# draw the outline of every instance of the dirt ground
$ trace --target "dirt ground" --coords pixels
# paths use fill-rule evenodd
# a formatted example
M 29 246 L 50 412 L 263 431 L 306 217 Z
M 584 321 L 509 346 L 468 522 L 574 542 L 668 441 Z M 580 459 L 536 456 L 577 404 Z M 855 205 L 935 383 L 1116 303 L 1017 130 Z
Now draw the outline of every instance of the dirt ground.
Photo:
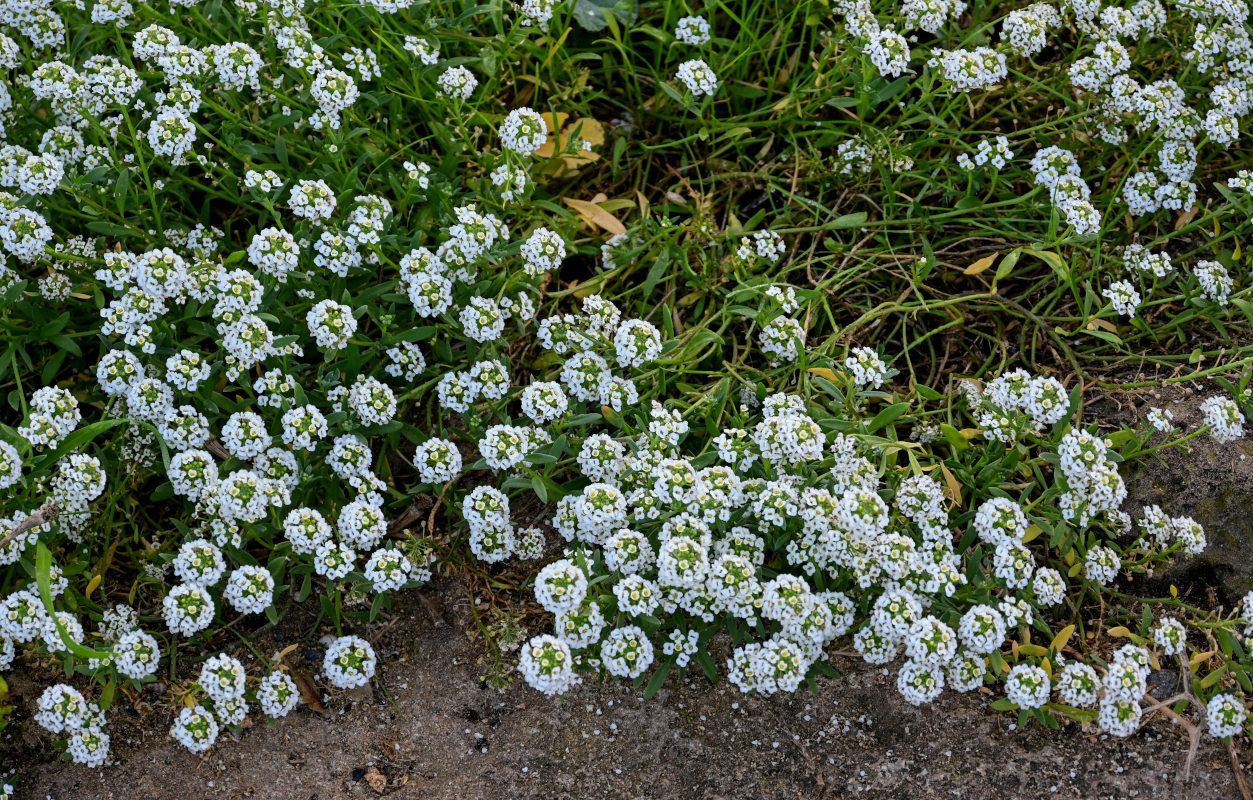
M 990 710 L 993 694 L 957 695 L 947 691 L 932 707 L 913 708 L 901 699 L 886 671 L 838 657 L 832 663 L 845 677 L 820 681 L 821 692 L 788 698 L 745 697 L 725 683 L 710 685 L 699 673 L 682 684 L 674 676 L 652 701 L 623 683 L 583 685 L 564 698 L 546 698 L 519 682 L 501 692 L 487 686 L 472 610 L 474 591 L 461 579 L 445 578 L 405 597 L 391 622 L 353 631 L 373 638 L 381 666 L 374 687 L 334 696 L 319 714 L 302 705 L 285 720 L 225 735 L 204 757 L 190 754 L 166 735 L 173 712 L 153 695 L 111 713 L 114 765 L 96 771 L 53 758 L 46 734 L 30 720 L 30 706 L 47 677 L 12 673 L 16 722 L 0 736 L 0 775 L 16 775 L 19 800 L 158 800 L 258 798 L 288 800 L 343 798 L 627 800 L 794 798 L 1030 798 L 1240 800 L 1234 766 L 1226 747 L 1206 739 L 1185 782 L 1186 736 L 1160 718 L 1124 741 L 1073 725 L 1059 732 L 1016 728 L 1014 715 Z M 1225 531 L 1247 542 L 1234 512 L 1233 490 L 1245 502 L 1253 476 L 1253 459 L 1198 439 L 1196 448 L 1128 476 L 1133 514 L 1143 503 L 1160 502 L 1172 513 L 1216 513 L 1211 535 L 1222 550 Z M 1248 579 L 1247 567 L 1206 563 L 1171 578 L 1190 596 L 1217 578 L 1219 583 Z M 1139 417 L 1150 403 L 1174 408 L 1178 422 L 1195 425 L 1199 397 L 1170 391 L 1120 409 L 1118 416 Z M 1253 752 L 1247 739 L 1236 743 L 1242 770 L 1253 766 Z M 257 646 L 276 650 L 287 643 L 277 631 Z M 314 647 L 297 652 L 314 664 L 320 652 Z M 247 649 L 235 653 L 249 665 Z
M 422 604 L 414 603 L 376 641 L 381 667 L 373 688 L 334 697 L 321 715 L 303 707 L 273 726 L 261 725 L 224 738 L 204 756 L 192 755 L 166 736 L 171 711 L 146 705 L 113 714 L 113 765 L 100 771 L 48 759 L 50 751 L 26 709 L 37 687 L 14 675 L 18 722 L 6 732 L 2 748 L 21 763 L 18 800 L 155 800 L 259 798 L 290 800 L 379 797 L 465 800 L 509 798 L 593 799 L 870 798 L 1148 798 L 1163 795 L 1201 800 L 1237 800 L 1239 793 L 1228 751 L 1211 741 L 1203 746 L 1186 786 L 1182 776 L 1186 738 L 1160 721 L 1124 741 L 1074 727 L 1060 732 L 1015 728 L 1015 716 L 990 710 L 991 695 L 957 696 L 947 692 L 933 707 L 913 708 L 902 700 L 884 671 L 840 659 L 833 663 L 846 677 L 822 682 L 821 695 L 799 693 L 794 699 L 745 697 L 724 683 L 712 685 L 699 675 L 680 685 L 675 678 L 651 701 L 624 684 L 584 685 L 564 698 L 548 699 L 518 682 L 503 692 L 485 687 L 477 661 L 482 644 L 468 640 L 471 599 L 459 582 L 445 579 L 429 590 L 440 621 Z M 1246 763 L 1253 760 L 1246 741 L 1239 751 Z

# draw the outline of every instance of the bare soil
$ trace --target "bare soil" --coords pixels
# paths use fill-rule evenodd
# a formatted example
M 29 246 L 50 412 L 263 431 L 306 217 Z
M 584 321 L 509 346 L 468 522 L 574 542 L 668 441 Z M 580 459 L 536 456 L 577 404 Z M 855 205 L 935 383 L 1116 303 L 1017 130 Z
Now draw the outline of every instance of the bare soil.
M 794 698 L 745 697 L 724 682 L 713 686 L 698 674 L 681 683 L 674 675 L 659 696 L 644 702 L 641 692 L 621 683 L 583 685 L 564 698 L 546 698 L 518 682 L 501 692 L 484 686 L 480 642 L 470 641 L 472 599 L 459 581 L 444 579 L 428 590 L 430 604 L 411 603 L 376 641 L 381 666 L 374 687 L 332 697 L 321 714 L 302 705 L 285 720 L 226 735 L 204 757 L 191 754 L 165 735 L 174 710 L 142 701 L 112 713 L 113 765 L 99 771 L 51 759 L 46 735 L 28 717 L 40 683 L 13 674 L 17 711 L 2 744 L 8 768 L 19 765 L 18 799 L 84 800 L 272 798 L 278 800 L 381 797 L 464 800 L 514 798 L 661 800 L 665 798 L 940 798 L 1131 798 L 1170 795 L 1208 800 L 1237 800 L 1239 794 L 1228 750 L 1211 740 L 1203 745 L 1188 783 L 1182 776 L 1187 737 L 1160 721 L 1123 741 L 1075 726 L 1059 731 L 1015 728 L 1015 716 L 990 710 L 991 694 L 945 695 L 931 707 L 913 708 L 902 700 L 885 671 L 837 658 L 840 680 L 821 680 L 821 694 L 800 693 Z M 1253 759 L 1246 741 L 1238 751 L 1246 763 Z
M 831 663 L 844 677 L 819 680 L 820 693 L 786 698 L 745 697 L 727 683 L 709 684 L 699 672 L 682 682 L 674 674 L 657 697 L 644 702 L 641 690 L 620 683 L 584 684 L 563 698 L 545 698 L 518 681 L 502 692 L 488 687 L 482 639 L 472 613 L 476 590 L 466 578 L 440 578 L 432 587 L 407 594 L 389 622 L 354 631 L 374 640 L 380 668 L 373 687 L 326 698 L 322 713 L 302 705 L 285 720 L 227 734 L 204 756 L 191 755 L 165 734 L 175 713 L 156 690 L 122 703 L 110 714 L 114 764 L 98 771 L 54 759 L 48 736 L 31 719 L 31 707 L 41 688 L 56 678 L 31 663 L 11 674 L 15 722 L 0 737 L 0 775 L 15 774 L 19 800 L 158 800 L 260 798 L 303 800 L 346 798 L 613 800 L 800 798 L 815 800 L 856 797 L 914 800 L 934 798 L 1158 798 L 1239 800 L 1235 771 L 1253 765 L 1249 740 L 1236 742 L 1237 765 L 1225 746 L 1207 738 L 1185 781 L 1186 735 L 1160 717 L 1125 741 L 1074 724 L 1060 731 L 1016 727 L 1014 715 L 991 710 L 992 693 L 945 694 L 931 706 L 916 709 L 902 700 L 887 671 L 836 656 Z M 1128 471 L 1129 511 L 1157 502 L 1173 514 L 1192 513 L 1205 524 L 1219 554 L 1184 564 L 1166 576 L 1191 600 L 1222 608 L 1249 576 L 1247 552 L 1253 552 L 1253 469 L 1249 441 L 1222 447 L 1201 436 L 1187 452 L 1169 450 L 1161 461 Z M 1188 429 L 1199 423 L 1199 395 L 1184 389 L 1110 399 L 1106 417 L 1133 424 L 1152 404 L 1170 408 Z M 285 619 L 281 627 L 258 638 L 257 649 L 271 653 L 300 638 L 300 620 Z M 321 655 L 316 644 L 293 654 L 312 672 Z M 241 647 L 235 653 L 249 666 L 250 652 Z

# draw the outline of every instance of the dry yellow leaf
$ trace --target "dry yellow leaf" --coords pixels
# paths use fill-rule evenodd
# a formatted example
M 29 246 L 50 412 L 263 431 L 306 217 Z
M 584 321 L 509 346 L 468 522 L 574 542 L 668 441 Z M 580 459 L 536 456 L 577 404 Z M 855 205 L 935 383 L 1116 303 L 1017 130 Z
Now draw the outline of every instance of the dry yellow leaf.
M 599 228 L 615 234 L 626 234 L 626 229 L 622 222 L 607 211 L 594 203 L 582 200 L 578 200 L 571 198 L 563 198 L 563 202 L 577 212 L 587 222 Z
M 1201 210 L 1199 206 L 1194 205 L 1188 210 L 1178 215 L 1174 225 L 1174 230 L 1177 231 L 1181 230 L 1194 220 Z
M 1060 653 L 1069 641 L 1076 629 L 1075 625 L 1071 624 L 1062 629 L 1055 637 L 1050 645 L 1050 649 L 1056 652 Z
M 569 118 L 568 112 L 546 112 L 541 115 L 550 132 L 560 131 Z
M 947 487 L 947 492 L 951 500 L 957 505 L 961 506 L 961 488 L 960 484 L 950 470 L 943 464 L 939 464 Z
M 978 260 L 964 269 L 963 272 L 966 275 L 976 275 L 990 268 L 999 254 L 994 253 Z
M 589 142 L 594 146 L 602 146 L 605 142 L 605 133 L 603 125 L 596 119 L 588 117 L 584 117 L 573 122 L 562 131 L 562 135 L 568 138 L 577 135 L 580 140 Z

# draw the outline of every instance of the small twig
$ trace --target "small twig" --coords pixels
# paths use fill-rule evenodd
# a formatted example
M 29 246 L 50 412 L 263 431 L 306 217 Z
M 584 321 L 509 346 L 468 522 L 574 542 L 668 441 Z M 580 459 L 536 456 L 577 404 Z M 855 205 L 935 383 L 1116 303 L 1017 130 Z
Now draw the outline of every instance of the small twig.
M 401 514 L 388 525 L 387 532 L 389 536 L 394 535 L 408 528 L 414 523 L 420 520 L 423 510 L 416 502 L 410 504 Z
M 1243 800 L 1253 800 L 1253 794 L 1244 776 L 1244 771 L 1237 754 L 1233 739 L 1235 737 L 1228 737 L 1227 745 L 1233 769 Z
M 55 520 L 59 515 L 61 510 L 58 504 L 50 502 L 37 511 L 31 514 L 0 540 L 0 550 L 4 549 L 11 541 L 33 529 Z

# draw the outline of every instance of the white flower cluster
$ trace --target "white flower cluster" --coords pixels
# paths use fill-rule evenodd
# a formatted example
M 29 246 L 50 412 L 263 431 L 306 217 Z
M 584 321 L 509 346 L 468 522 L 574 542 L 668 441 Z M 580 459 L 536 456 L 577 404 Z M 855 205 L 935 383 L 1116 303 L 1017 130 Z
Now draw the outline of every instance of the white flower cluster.
M 700 59 L 694 59 L 681 63 L 676 73 L 676 78 L 684 84 L 688 91 L 697 96 L 703 95 L 710 96 L 716 93 L 719 86 L 719 80 L 717 76 L 705 61 Z
M 1203 416 L 1203 424 L 1210 428 L 1210 435 L 1219 442 L 1231 442 L 1243 437 L 1244 433 L 1243 426 L 1245 418 L 1239 406 L 1232 398 L 1216 395 L 1205 399 L 1200 406 Z
M 349 635 L 336 638 L 327 649 L 323 661 L 323 670 L 329 682 L 338 688 L 353 688 L 365 685 L 374 677 L 376 665 L 376 657 L 373 649 L 369 642 L 359 637 Z
M 998 376 L 981 389 L 972 380 L 961 383 L 970 407 L 975 410 L 978 423 L 988 437 L 1007 443 L 1015 442 L 1022 433 L 1030 428 L 1044 430 L 1066 418 L 1070 412 L 1070 398 L 1063 385 L 1055 378 L 1031 375 L 1023 369 L 1017 369 Z
M 104 765 L 109 756 L 110 738 L 105 731 L 105 716 L 96 705 L 89 703 L 80 692 L 67 684 L 56 684 L 45 689 L 39 698 L 34 720 L 53 735 L 64 735 L 67 741 L 67 750 L 75 762 L 94 768 Z
M 973 157 L 965 153 L 957 155 L 957 163 L 969 171 L 989 164 L 996 170 L 1002 169 L 1014 156 L 1007 137 L 1000 135 L 992 139 L 983 139 L 978 142 Z

